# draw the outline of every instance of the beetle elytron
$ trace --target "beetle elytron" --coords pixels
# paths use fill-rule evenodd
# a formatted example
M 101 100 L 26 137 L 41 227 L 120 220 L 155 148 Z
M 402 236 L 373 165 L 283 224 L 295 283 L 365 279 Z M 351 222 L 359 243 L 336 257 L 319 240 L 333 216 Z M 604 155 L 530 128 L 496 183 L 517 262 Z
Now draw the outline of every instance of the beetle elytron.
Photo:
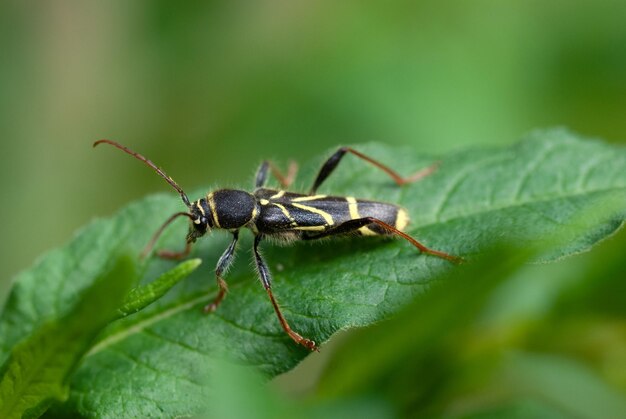
M 214 311 L 226 295 L 227 285 L 222 277 L 232 262 L 240 228 L 249 228 L 255 236 L 253 248 L 256 266 L 261 280 L 283 329 L 295 342 L 311 350 L 317 350 L 315 342 L 302 336 L 290 328 L 271 290 L 271 274 L 258 250 L 259 244 L 265 236 L 283 240 L 310 240 L 350 233 L 365 235 L 396 235 L 408 241 L 422 252 L 454 262 L 460 262 L 461 258 L 426 247 L 403 231 L 409 220 L 406 210 L 396 205 L 347 197 L 316 194 L 317 189 L 333 171 L 346 153 L 350 153 L 372 164 L 385 172 L 399 185 L 413 182 L 431 173 L 436 167 L 426 168 L 407 178 L 403 178 L 391 169 L 351 148 L 343 146 L 327 160 L 320 170 L 308 195 L 264 188 L 270 170 L 284 188 L 288 187 L 296 173 L 293 164 L 289 176 L 283 176 L 270 161 L 263 162 L 256 174 L 255 190 L 251 193 L 242 190 L 222 189 L 214 191 L 193 203 L 176 182 L 147 158 L 111 140 L 99 140 L 94 143 L 94 147 L 102 143 L 110 144 L 133 156 L 153 169 L 179 193 L 189 211 L 173 214 L 155 234 L 143 254 L 148 253 L 163 230 L 176 218 L 184 216 L 191 220 L 184 250 L 179 252 L 165 251 L 157 252 L 160 257 L 171 259 L 181 259 L 189 254 L 192 243 L 212 229 L 226 229 L 233 235 L 231 243 L 219 259 L 215 271 L 219 291 L 214 301 L 203 309 L 206 313 Z

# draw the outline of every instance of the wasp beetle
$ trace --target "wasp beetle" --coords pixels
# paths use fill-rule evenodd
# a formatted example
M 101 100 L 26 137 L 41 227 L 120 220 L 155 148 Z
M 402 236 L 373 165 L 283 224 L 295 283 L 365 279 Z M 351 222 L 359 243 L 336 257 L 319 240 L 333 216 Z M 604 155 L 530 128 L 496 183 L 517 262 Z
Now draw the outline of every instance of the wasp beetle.
M 104 142 L 122 150 L 148 165 L 169 183 L 180 195 L 188 211 L 173 214 L 157 231 L 144 251 L 144 256 L 151 250 L 162 232 L 172 221 L 181 216 L 189 218 L 190 224 L 184 251 L 161 251 L 157 253 L 161 258 L 180 259 L 188 255 L 193 243 L 212 229 L 227 229 L 232 235 L 232 241 L 219 259 L 215 271 L 218 288 L 218 294 L 212 303 L 203 308 L 205 312 L 212 312 L 219 306 L 228 291 L 223 276 L 232 262 L 241 228 L 248 228 L 255 234 L 253 252 L 259 276 L 284 331 L 297 343 L 311 350 L 317 350 L 315 342 L 302 336 L 291 328 L 282 313 L 271 289 L 271 272 L 258 250 L 260 242 L 266 237 L 289 241 L 296 240 L 312 240 L 351 233 L 362 235 L 394 235 L 403 238 L 424 253 L 442 258 L 454 263 L 460 262 L 461 258 L 428 248 L 403 231 L 410 220 L 405 209 L 393 204 L 342 196 L 331 196 L 316 193 L 317 189 L 334 170 L 346 153 L 350 153 L 386 172 L 399 185 L 414 182 L 434 172 L 436 165 L 424 169 L 407 178 L 402 177 L 386 166 L 352 148 L 342 147 L 323 164 L 309 192 L 305 194 L 285 191 L 295 176 L 296 166 L 292 164 L 286 177 L 269 161 L 264 161 L 257 172 L 254 192 L 230 189 L 219 189 L 193 202 L 174 180 L 147 158 L 114 141 L 104 139 L 95 142 L 94 147 Z M 285 189 L 277 190 L 264 188 L 270 171 Z

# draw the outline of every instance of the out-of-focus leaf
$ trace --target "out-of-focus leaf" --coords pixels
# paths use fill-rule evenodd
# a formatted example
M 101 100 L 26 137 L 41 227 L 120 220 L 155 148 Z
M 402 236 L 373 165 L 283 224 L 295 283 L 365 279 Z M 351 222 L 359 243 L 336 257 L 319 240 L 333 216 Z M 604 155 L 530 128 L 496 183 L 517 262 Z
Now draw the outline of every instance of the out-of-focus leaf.
M 488 254 L 480 261 L 455 272 L 453 276 L 432 285 L 428 292 L 417 297 L 410 305 L 391 320 L 354 334 L 334 355 L 318 385 L 318 393 L 323 399 L 363 393 L 369 389 L 382 388 L 385 394 L 402 394 L 402 387 L 412 388 L 411 397 L 419 397 L 420 393 L 428 394 L 434 390 L 438 373 L 433 371 L 429 374 L 420 374 L 431 353 L 448 339 L 461 336 L 460 331 L 474 320 L 493 290 L 510 275 L 515 272 L 528 260 L 532 253 L 521 249 L 496 249 Z M 415 376 L 415 382 L 409 384 L 396 380 L 403 373 Z
M 578 361 L 556 354 L 540 354 L 516 351 L 506 353 L 492 362 L 486 383 L 476 383 L 472 391 L 456 400 L 448 409 L 447 416 L 457 418 L 491 417 L 489 413 L 520 412 L 526 411 L 531 417 L 572 417 L 594 419 L 622 417 L 626 411 L 626 397 L 615 388 L 611 387 L 592 370 Z M 538 414 L 530 414 L 527 408 L 533 408 Z
M 626 398 L 616 390 L 606 385 L 595 373 L 579 363 L 559 356 L 517 353 L 505 357 L 494 386 L 502 392 L 510 392 L 515 394 L 546 401 L 557 408 L 569 417 L 592 418 L 617 418 L 623 416 L 626 411 Z
M 529 418 L 538 419 L 566 419 L 570 417 L 548 403 L 540 401 L 522 399 L 500 404 L 496 406 L 487 407 L 474 412 L 461 414 L 457 415 L 449 413 L 446 417 L 450 419 L 499 419 L 503 418 L 512 419 L 525 419 Z
M 306 401 L 297 401 L 289 400 L 266 384 L 264 377 L 249 367 L 235 364 L 225 359 L 215 361 L 212 378 L 215 382 L 213 389 L 206 403 L 205 412 L 206 417 L 237 419 L 253 418 L 258 419 L 289 419 L 297 417 L 304 419 L 322 418 L 335 419 L 350 417 L 356 417 L 364 419 L 376 419 L 395 418 L 394 413 L 390 406 L 382 399 L 370 396 L 322 403 L 310 403 Z

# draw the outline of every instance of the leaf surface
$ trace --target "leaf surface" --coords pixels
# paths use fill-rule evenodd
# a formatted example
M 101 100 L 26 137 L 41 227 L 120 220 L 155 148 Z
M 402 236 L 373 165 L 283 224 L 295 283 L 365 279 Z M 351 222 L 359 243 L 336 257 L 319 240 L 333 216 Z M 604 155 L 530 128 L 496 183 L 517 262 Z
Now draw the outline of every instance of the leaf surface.
M 104 327 L 117 316 L 116 311 L 128 290 L 134 275 L 130 258 L 124 257 L 115 260 L 113 268 L 88 289 L 74 308 L 64 318 L 45 323 L 31 336 L 15 346 L 2 368 L 2 378 L 0 382 L 0 417 L 7 419 L 27 417 L 39 417 L 54 400 L 62 401 L 66 399 L 69 392 L 67 380 L 81 358 L 89 349 L 92 342 Z
M 487 245 L 506 238 L 520 245 L 548 237 L 557 230 L 568 232 L 542 259 L 548 261 L 586 250 L 621 227 L 626 209 L 626 150 L 597 141 L 581 139 L 563 130 L 536 132 L 510 148 L 460 151 L 443 156 L 425 156 L 410 150 L 374 144 L 355 147 L 406 175 L 440 160 L 439 171 L 417 183 L 399 187 L 373 167 L 348 155 L 318 192 L 398 203 L 405 207 L 413 219 L 407 231 L 429 247 L 470 259 Z M 240 260 L 227 277 L 230 293 L 215 314 L 204 315 L 200 309 L 214 297 L 216 289 L 212 267 L 228 244 L 229 235 L 216 232 L 194 247 L 193 256 L 202 258 L 208 268 L 198 270 L 151 306 L 118 322 L 90 353 L 73 379 L 70 400 L 55 412 L 62 414 L 78 412 L 102 417 L 184 415 L 198 412 L 211 384 L 211 363 L 220 353 L 255 367 L 270 377 L 290 369 L 308 354 L 306 350 L 293 344 L 280 328 L 270 304 L 249 263 L 251 242 L 248 234 L 239 244 Z M 322 343 L 339 329 L 361 326 L 386 318 L 428 287 L 430 280 L 455 267 L 441 259 L 421 255 L 405 241 L 374 238 L 353 238 L 317 243 L 297 243 L 287 249 L 264 243 L 264 255 L 274 276 L 273 290 L 291 326 L 305 336 Z M 80 291 L 89 286 L 102 271 L 110 255 L 123 245 L 139 253 L 159 224 L 183 206 L 175 194 L 161 194 L 135 202 L 110 219 L 98 220 L 81 231 L 70 244 L 43 257 L 34 267 L 18 276 L 0 322 L 0 361 L 5 359 L 11 347 L 41 324 L 42 319 L 65 314 Z M 578 220 L 575 215 L 607 196 L 625 204 L 605 216 Z M 181 249 L 186 231 L 185 222 L 175 222 L 159 241 L 158 248 Z M 137 265 L 145 284 L 173 266 L 172 262 L 151 258 Z M 307 190 L 325 155 L 304 167 L 295 190 Z

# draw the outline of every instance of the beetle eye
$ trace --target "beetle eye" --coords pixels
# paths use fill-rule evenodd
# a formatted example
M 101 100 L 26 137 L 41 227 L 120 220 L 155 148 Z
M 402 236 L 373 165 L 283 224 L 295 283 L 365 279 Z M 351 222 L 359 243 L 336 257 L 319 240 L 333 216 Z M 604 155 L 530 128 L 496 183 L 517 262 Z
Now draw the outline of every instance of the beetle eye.
M 202 217 L 201 221 L 203 225 L 204 224 L 207 224 L 208 221 L 206 217 Z

